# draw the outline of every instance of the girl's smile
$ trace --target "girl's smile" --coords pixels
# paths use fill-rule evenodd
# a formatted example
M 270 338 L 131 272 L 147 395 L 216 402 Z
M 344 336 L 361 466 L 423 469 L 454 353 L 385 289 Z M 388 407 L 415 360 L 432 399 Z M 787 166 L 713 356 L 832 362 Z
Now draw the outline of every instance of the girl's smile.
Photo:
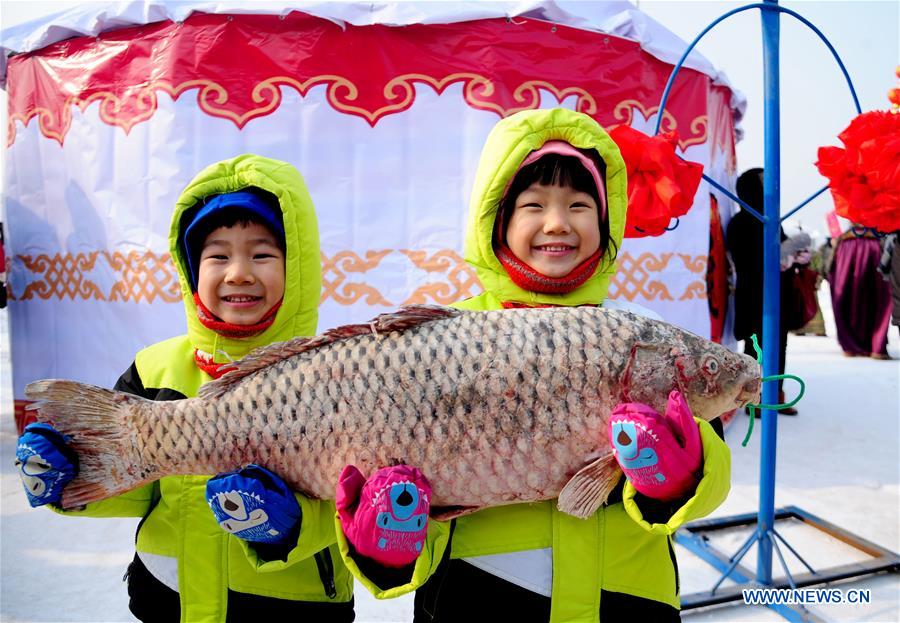
M 573 253 L 577 251 L 577 246 L 571 245 L 543 245 L 539 246 L 534 246 L 533 249 L 537 252 L 546 254 L 553 257 L 562 257 L 570 253 Z

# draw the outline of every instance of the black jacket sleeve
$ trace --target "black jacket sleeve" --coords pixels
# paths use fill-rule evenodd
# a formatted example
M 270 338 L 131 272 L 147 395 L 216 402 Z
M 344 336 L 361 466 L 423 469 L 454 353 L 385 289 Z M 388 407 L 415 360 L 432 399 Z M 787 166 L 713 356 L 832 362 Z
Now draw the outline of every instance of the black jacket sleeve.
M 186 399 L 186 396 L 179 392 L 169 388 L 145 388 L 135 363 L 132 363 L 130 367 L 122 374 L 114 386 L 114 390 L 127 393 L 151 400 L 160 400 L 158 401 Z

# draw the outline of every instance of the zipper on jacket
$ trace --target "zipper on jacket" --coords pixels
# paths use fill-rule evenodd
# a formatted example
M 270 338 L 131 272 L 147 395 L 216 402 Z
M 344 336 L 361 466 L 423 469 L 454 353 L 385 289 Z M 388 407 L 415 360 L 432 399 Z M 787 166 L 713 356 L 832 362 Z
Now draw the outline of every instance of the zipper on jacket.
M 679 571 L 677 561 L 672 542 L 672 537 L 668 535 L 667 541 L 670 557 L 672 561 L 675 574 L 675 594 L 677 597 L 680 593 L 680 584 Z
M 449 571 L 451 548 L 453 535 L 456 525 L 456 519 L 451 519 L 447 545 L 446 545 L 442 558 L 436 570 L 426 582 L 416 592 L 422 591 L 423 596 L 421 606 L 422 612 L 427 616 L 429 621 L 436 621 L 438 613 L 437 611 L 439 598 L 440 593 Z M 415 616 L 419 612 L 414 612 Z
M 326 595 L 333 600 L 337 594 L 334 577 L 334 568 L 330 552 L 327 548 L 315 554 L 314 557 L 317 567 L 320 579 L 323 585 Z

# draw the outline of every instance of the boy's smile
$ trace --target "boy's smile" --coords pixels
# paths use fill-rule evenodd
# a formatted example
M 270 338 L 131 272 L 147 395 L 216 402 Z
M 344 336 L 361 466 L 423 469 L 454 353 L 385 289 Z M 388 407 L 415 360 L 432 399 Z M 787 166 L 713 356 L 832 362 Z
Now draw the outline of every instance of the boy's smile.
M 564 277 L 596 252 L 600 245 L 599 215 L 596 203 L 590 195 L 567 186 L 553 186 L 534 183 L 518 195 L 506 232 L 507 244 L 514 255 L 538 272 L 549 277 Z
M 209 234 L 205 240 L 200 258 L 197 289 L 200 299 L 210 312 L 225 322 L 240 325 L 252 325 L 257 323 L 283 298 L 285 282 L 284 254 L 279 247 L 273 233 L 261 224 L 251 223 L 247 225 L 238 224 L 232 227 L 219 227 Z

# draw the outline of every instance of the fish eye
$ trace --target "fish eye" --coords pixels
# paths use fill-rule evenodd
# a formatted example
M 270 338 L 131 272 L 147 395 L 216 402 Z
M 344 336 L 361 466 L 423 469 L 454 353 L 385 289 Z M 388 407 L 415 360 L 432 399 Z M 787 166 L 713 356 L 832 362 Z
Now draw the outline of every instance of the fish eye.
M 715 374 L 719 371 L 719 366 L 718 361 L 713 358 L 708 358 L 703 364 L 704 370 L 709 374 Z

